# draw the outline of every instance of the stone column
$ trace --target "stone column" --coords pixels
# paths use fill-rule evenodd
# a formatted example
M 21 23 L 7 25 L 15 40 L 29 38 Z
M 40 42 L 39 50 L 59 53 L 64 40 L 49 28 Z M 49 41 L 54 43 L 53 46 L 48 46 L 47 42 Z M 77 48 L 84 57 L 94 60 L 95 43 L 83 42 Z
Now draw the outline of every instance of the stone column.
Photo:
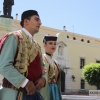
M 9 32 L 17 30 L 17 29 L 14 23 L 14 20 L 9 18 L 0 17 L 0 38 L 5 34 Z

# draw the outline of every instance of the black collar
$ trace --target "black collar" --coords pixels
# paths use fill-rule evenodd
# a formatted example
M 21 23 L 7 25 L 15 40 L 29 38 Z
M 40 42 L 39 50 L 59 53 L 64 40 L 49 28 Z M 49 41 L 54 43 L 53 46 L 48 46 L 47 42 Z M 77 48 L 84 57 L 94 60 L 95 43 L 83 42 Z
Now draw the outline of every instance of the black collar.
M 52 54 L 46 53 L 48 56 L 52 57 Z

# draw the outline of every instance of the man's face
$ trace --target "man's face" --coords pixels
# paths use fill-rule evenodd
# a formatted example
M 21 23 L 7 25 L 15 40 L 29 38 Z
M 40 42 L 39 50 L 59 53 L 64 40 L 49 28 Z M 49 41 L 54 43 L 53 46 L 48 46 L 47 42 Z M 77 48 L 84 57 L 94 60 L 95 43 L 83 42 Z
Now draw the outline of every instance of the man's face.
M 27 26 L 30 32 L 34 34 L 38 32 L 41 25 L 41 21 L 39 17 L 37 15 L 33 15 L 30 19 L 31 20 L 27 20 Z

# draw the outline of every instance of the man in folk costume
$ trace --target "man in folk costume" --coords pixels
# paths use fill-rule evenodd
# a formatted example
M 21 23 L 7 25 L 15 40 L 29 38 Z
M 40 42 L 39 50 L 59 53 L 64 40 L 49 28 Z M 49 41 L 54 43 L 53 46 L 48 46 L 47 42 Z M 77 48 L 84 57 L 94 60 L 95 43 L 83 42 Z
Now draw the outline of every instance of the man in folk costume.
M 39 91 L 40 90 L 45 86 L 46 82 L 46 73 L 42 73 L 44 70 L 45 72 L 45 66 L 42 59 L 40 47 L 33 38 L 34 34 L 38 32 L 41 24 L 40 18 L 37 11 L 33 10 L 28 10 L 24 12 L 23 12 L 21 17 L 21 21 L 20 23 L 22 27 L 22 30 L 13 32 L 9 32 L 11 33 L 5 35 L 4 37 L 0 42 L 2 42 L 0 45 L 0 74 L 4 76 L 3 83 L 3 88 L 4 89 L 0 90 L 0 100 L 43 100 L 43 99 L 40 94 Z

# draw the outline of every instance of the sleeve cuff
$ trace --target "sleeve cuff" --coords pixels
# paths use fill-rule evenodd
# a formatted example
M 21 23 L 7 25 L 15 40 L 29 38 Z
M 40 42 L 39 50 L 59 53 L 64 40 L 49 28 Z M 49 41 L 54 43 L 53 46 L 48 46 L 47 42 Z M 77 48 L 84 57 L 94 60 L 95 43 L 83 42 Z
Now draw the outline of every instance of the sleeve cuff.
M 26 77 L 26 79 L 22 85 L 21 87 L 24 88 L 28 82 L 29 81 Z

